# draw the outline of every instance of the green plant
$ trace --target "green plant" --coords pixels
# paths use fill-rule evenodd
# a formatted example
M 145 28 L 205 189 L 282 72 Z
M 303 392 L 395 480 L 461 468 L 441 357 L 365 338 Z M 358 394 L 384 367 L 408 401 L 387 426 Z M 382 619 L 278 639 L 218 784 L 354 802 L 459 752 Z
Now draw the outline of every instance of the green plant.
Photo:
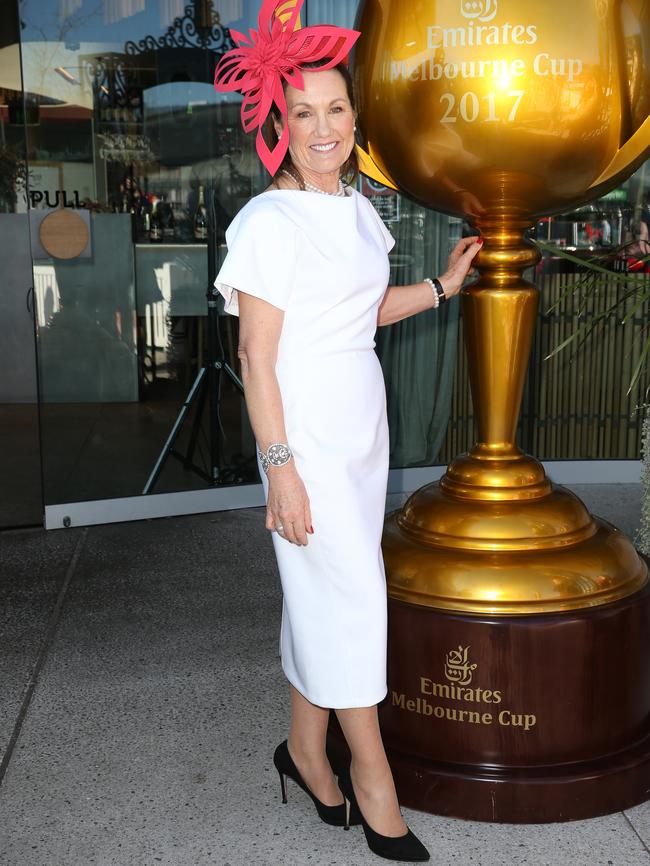
M 27 172 L 25 160 L 11 145 L 0 145 L 0 210 L 14 212 L 17 200 L 17 189 L 25 186 Z
M 642 498 L 640 524 L 636 535 L 635 542 L 640 551 L 646 555 L 650 555 L 650 405 L 645 404 L 638 409 L 644 411 L 644 418 L 642 430 L 642 446 L 641 450 L 642 466 L 641 482 L 644 493 Z
M 576 265 L 576 279 L 557 299 L 552 306 L 548 308 L 548 312 L 555 310 L 571 295 L 577 303 L 575 331 L 548 354 L 547 359 L 570 347 L 576 352 L 583 346 L 588 336 L 612 316 L 617 316 L 622 326 L 639 314 L 650 299 L 650 273 L 614 270 L 615 263 L 622 261 L 629 246 L 625 245 L 588 258 L 583 258 L 554 245 L 536 241 L 536 245 L 542 253 L 547 252 Z M 650 350 L 650 322 L 647 323 L 646 333 L 627 391 L 629 395 L 638 383 Z M 593 314 L 589 313 L 588 307 L 595 294 L 613 288 L 617 289 L 615 298 L 602 310 Z M 636 261 L 639 265 L 650 261 L 650 255 Z
M 547 360 L 570 347 L 577 353 L 590 335 L 614 315 L 622 327 L 636 317 L 647 313 L 647 305 L 650 300 L 650 273 L 615 270 L 615 264 L 624 261 L 629 244 L 585 259 L 552 245 L 537 242 L 538 248 L 543 252 L 551 253 L 576 265 L 576 278 L 549 308 L 548 312 L 556 310 L 571 296 L 577 303 L 576 318 L 578 322 L 573 333 L 550 351 Z M 643 414 L 641 450 L 642 467 L 641 482 L 643 490 L 640 521 L 635 540 L 641 552 L 650 555 L 650 407 L 645 396 L 634 410 Z M 641 331 L 641 345 L 629 344 L 628 351 L 639 351 L 628 388 L 628 396 L 640 383 L 650 351 L 650 322 L 646 322 Z M 613 298 L 593 314 L 589 308 L 595 296 L 598 292 L 607 292 L 607 296 Z M 636 261 L 640 266 L 650 260 L 650 255 Z

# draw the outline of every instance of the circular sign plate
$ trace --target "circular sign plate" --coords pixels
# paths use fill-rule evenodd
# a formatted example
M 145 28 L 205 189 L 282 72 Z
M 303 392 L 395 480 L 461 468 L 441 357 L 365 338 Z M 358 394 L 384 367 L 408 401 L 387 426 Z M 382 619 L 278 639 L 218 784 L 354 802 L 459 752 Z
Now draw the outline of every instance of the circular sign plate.
M 86 222 L 73 210 L 61 208 L 53 212 L 44 218 L 40 226 L 39 235 L 40 241 L 45 251 L 54 258 L 63 259 L 70 259 L 78 257 L 87 246 L 89 239 L 89 231 Z

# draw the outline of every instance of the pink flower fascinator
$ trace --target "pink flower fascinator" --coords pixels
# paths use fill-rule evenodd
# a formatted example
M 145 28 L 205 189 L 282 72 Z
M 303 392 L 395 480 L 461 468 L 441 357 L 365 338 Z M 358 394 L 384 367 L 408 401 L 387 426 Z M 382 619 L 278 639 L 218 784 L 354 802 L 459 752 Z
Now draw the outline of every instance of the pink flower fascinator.
M 214 85 L 218 91 L 238 91 L 242 92 L 241 121 L 245 132 L 250 132 L 257 128 L 256 146 L 259 157 L 272 176 L 276 173 L 288 149 L 289 137 L 287 122 L 287 107 L 281 79 L 294 87 L 304 90 L 304 81 L 301 69 L 302 64 L 329 58 L 317 71 L 332 68 L 345 59 L 361 32 L 332 25 L 318 25 L 300 28 L 298 22 L 303 0 L 295 0 L 294 4 L 275 0 L 264 0 L 258 15 L 258 30 L 250 29 L 248 37 L 230 27 L 230 34 L 238 46 L 222 56 L 216 67 Z M 274 102 L 284 121 L 281 137 L 273 149 L 269 149 L 262 135 L 262 128 Z M 291 6 L 289 13 L 281 12 Z

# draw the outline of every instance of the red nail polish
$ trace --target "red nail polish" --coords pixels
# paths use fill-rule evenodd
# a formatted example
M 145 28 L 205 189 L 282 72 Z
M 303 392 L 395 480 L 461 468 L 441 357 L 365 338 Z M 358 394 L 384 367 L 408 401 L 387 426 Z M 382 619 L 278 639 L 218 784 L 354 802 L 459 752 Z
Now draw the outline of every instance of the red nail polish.
M 483 245 L 484 241 L 483 239 L 479 239 L 478 243 L 481 245 Z
M 313 534 L 314 532 L 313 526 L 311 527 L 310 527 L 308 531 L 311 533 L 309 534 Z

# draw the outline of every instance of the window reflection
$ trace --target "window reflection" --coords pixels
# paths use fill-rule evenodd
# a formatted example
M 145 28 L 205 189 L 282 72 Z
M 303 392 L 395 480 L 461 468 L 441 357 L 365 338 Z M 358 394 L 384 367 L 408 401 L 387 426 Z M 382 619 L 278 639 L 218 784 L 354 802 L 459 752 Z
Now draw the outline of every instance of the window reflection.
M 29 207 L 33 214 L 58 208 L 84 209 L 91 214 L 91 257 L 63 261 L 51 257 L 38 241 L 39 222 L 33 217 L 33 246 L 47 502 L 139 494 L 206 356 L 208 259 L 206 231 L 208 216 L 216 221 L 218 254 L 224 255 L 225 228 L 242 205 L 266 184 L 252 145 L 240 129 L 238 96 L 216 94 L 211 82 L 218 57 L 232 46 L 227 23 L 247 29 L 242 0 L 213 4 L 207 0 L 153 3 L 142 0 L 44 0 L 41 6 L 24 4 L 23 53 L 29 177 Z M 226 381 L 219 399 L 223 434 L 224 479 L 257 481 L 253 442 L 240 394 Z M 170 460 L 155 491 L 203 488 L 206 482 Z M 223 316 L 218 324 L 228 364 L 236 368 L 237 321 Z M 100 458 L 109 468 L 88 478 L 86 468 Z M 214 214 L 206 211 L 214 190 Z
M 268 183 L 250 137 L 241 132 L 239 96 L 215 93 L 211 82 L 218 55 L 229 47 L 228 26 L 244 32 L 255 23 L 259 4 L 230 0 L 22 0 L 24 83 L 21 79 L 17 18 L 12 29 L 3 18 L 14 2 L 0 6 L 0 215 L 32 220 L 31 258 L 28 229 L 3 229 L 5 279 L 11 262 L 16 290 L 12 310 L 4 310 L 2 347 L 10 346 L 14 331 L 23 335 L 3 368 L 17 370 L 12 386 L 35 401 L 35 385 L 23 347 L 33 336 L 12 326 L 26 307 L 23 287 L 34 284 L 42 390 L 45 493 L 47 503 L 139 494 L 206 356 L 208 259 L 204 223 L 213 193 L 219 259 L 225 254 L 225 229 L 239 209 Z M 462 350 L 457 357 L 457 304 L 379 331 L 377 342 L 387 384 L 393 466 L 421 465 L 449 459 L 472 443 L 472 411 Z M 537 237 L 587 256 L 616 244 L 626 245 L 629 269 L 647 267 L 650 172 L 642 166 L 636 176 L 597 204 L 538 224 Z M 391 192 L 360 180 L 359 189 L 370 197 L 398 241 L 391 257 L 391 280 L 403 284 L 440 271 L 463 226 Z M 90 213 L 92 253 L 89 259 L 54 260 L 39 244 L 38 216 L 61 207 Z M 219 399 L 229 480 L 257 481 L 252 436 L 239 392 L 226 381 Z M 562 428 L 572 411 L 544 361 L 548 339 L 533 358 L 530 391 L 543 402 L 553 394 L 559 407 L 547 425 Z M 303 22 L 353 26 L 358 0 L 305 0 Z M 595 456 L 578 441 L 550 440 L 523 443 L 549 459 Z M 156 492 L 205 487 L 205 481 L 172 462 L 164 468 Z M 219 325 L 226 361 L 236 369 L 237 319 L 222 316 Z M 611 369 L 588 372 L 594 381 L 620 389 L 621 370 L 612 363 Z M 537 437 L 543 410 L 531 399 L 524 426 Z M 636 457 L 636 430 L 632 431 L 618 451 L 601 456 Z M 546 275 L 545 295 L 563 289 L 566 273 Z M 600 424 L 591 406 L 580 423 L 586 431 Z M 440 449 L 451 405 L 451 425 Z M 4 403 L 15 396 L 5 385 Z M 621 429 L 627 404 L 619 412 Z M 203 433 L 198 447 L 207 450 Z

